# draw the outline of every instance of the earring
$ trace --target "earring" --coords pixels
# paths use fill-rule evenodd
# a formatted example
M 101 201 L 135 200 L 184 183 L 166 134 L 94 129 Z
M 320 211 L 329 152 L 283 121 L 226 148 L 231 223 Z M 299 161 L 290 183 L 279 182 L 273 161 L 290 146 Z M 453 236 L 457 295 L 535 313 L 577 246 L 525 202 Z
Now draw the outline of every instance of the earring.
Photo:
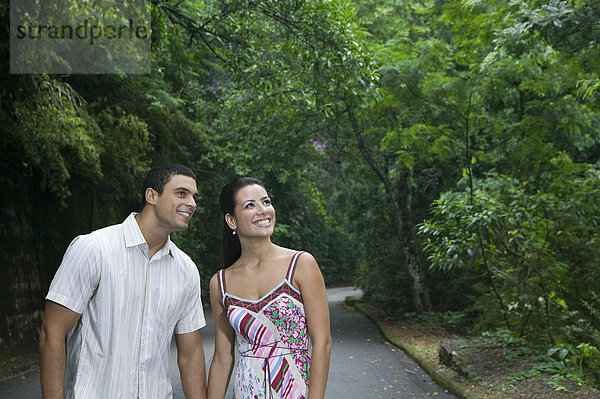
M 232 233 L 235 237 L 236 234 L 236 231 L 234 230 L 233 229 Z

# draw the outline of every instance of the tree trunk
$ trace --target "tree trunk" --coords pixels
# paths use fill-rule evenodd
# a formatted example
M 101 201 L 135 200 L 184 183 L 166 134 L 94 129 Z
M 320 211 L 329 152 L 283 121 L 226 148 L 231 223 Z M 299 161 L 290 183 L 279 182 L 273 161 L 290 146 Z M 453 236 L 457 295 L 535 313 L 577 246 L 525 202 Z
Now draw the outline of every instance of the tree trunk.
M 408 178 L 404 175 L 404 181 L 399 190 L 395 190 L 388 176 L 375 161 L 367 150 L 362 137 L 362 133 L 352 109 L 349 106 L 346 111 L 355 135 L 359 149 L 363 157 L 385 187 L 386 192 L 392 203 L 396 220 L 397 232 L 403 251 L 404 259 L 404 263 L 411 281 L 411 292 L 415 311 L 420 312 L 431 310 L 431 304 L 420 263 L 418 254 L 418 250 L 415 241 L 410 207 L 412 195 L 410 187 L 408 183 Z
M 395 209 L 398 235 L 402 244 L 405 264 L 409 275 L 411 279 L 411 290 L 413 298 L 414 307 L 417 312 L 431 311 L 431 304 L 420 262 L 418 249 L 415 240 L 412 219 L 411 205 L 412 199 L 412 192 L 410 189 L 409 176 L 404 176 L 403 181 L 399 190 L 398 200 L 396 200 Z M 412 175 L 412 169 L 408 173 Z

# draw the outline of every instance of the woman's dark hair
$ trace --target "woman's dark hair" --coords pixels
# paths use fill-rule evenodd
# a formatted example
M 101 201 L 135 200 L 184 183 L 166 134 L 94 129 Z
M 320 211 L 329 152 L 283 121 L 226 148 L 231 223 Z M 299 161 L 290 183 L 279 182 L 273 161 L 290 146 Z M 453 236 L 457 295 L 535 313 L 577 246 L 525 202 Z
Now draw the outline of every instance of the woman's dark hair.
M 249 177 L 241 177 L 235 179 L 224 186 L 221 191 L 219 199 L 220 208 L 224 215 L 229 214 L 235 216 L 234 212 L 236 204 L 235 202 L 235 198 L 239 190 L 250 185 L 258 185 L 265 188 L 263 183 L 257 179 Z M 226 268 L 233 264 L 241 256 L 241 248 L 238 236 L 233 234 L 233 230 L 228 225 L 224 219 L 223 222 L 222 242 L 223 254 L 223 267 Z
M 143 185 L 140 210 L 144 208 L 146 204 L 145 193 L 148 188 L 156 190 L 161 196 L 165 185 L 171 180 L 171 178 L 176 175 L 184 175 L 192 178 L 197 181 L 196 176 L 192 170 L 184 166 L 176 164 L 162 164 L 154 167 L 146 173 L 143 181 Z

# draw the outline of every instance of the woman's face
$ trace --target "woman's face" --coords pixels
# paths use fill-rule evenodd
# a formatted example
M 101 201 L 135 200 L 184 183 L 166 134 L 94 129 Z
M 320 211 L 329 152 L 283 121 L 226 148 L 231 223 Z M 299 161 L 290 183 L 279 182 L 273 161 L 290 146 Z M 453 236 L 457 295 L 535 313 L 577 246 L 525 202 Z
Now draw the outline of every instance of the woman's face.
M 234 215 L 226 214 L 226 220 L 230 227 L 235 230 L 239 237 L 270 237 L 273 232 L 276 220 L 275 211 L 267 192 L 262 186 L 254 184 L 243 187 L 238 191 L 235 197 L 235 204 Z

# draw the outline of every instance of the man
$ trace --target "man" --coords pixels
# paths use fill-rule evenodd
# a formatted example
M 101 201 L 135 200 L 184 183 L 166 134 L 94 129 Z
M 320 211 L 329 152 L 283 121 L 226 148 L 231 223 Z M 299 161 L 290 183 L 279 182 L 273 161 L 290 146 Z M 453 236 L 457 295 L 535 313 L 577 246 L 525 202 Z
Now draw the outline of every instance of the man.
M 186 398 L 206 398 L 205 362 L 200 333 L 205 322 L 200 293 L 200 277 L 194 262 L 169 239 L 170 232 L 185 230 L 196 208 L 197 189 L 195 174 L 189 169 L 179 165 L 166 164 L 155 167 L 147 173 L 144 182 L 141 211 L 130 215 L 122 224 L 110 226 L 76 238 L 71 243 L 50 286 L 40 333 L 40 367 L 42 394 L 45 399 L 64 398 L 91 399 L 172 398 L 172 389 L 168 373 L 170 344 L 174 333 L 182 384 Z

